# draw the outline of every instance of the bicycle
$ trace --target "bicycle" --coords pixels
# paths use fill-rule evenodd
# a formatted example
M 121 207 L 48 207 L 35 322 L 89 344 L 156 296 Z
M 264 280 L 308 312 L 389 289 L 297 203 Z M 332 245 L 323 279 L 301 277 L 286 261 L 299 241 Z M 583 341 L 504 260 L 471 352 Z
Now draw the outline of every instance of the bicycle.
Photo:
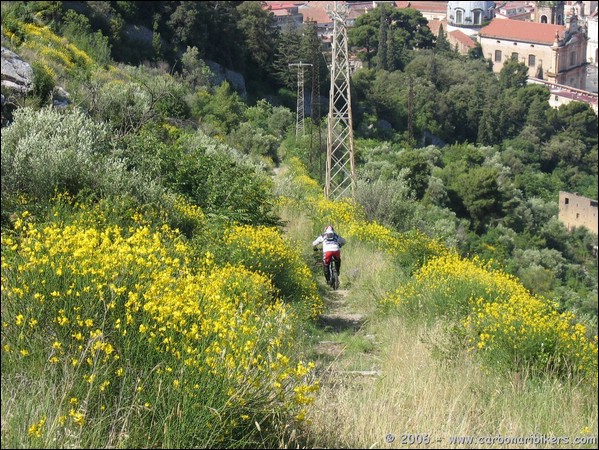
M 333 256 L 330 261 L 329 268 L 329 281 L 328 283 L 330 287 L 334 290 L 338 289 L 339 285 L 338 265 L 338 258 Z
M 328 276 L 327 286 L 328 285 L 335 290 L 338 289 L 340 283 L 339 280 L 338 268 L 339 260 L 336 256 L 332 256 L 329 264 L 328 271 L 329 278 Z M 315 256 L 315 263 L 323 267 L 324 265 L 324 261 L 322 257 L 317 255 L 316 253 L 318 250 L 317 248 L 313 248 Z M 317 258 L 318 262 L 316 262 Z

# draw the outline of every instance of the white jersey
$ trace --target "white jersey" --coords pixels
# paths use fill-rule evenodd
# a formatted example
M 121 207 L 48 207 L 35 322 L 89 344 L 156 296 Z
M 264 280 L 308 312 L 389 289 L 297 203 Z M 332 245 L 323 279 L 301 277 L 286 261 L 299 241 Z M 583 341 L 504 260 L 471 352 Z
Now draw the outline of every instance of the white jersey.
M 325 235 L 321 235 L 314 240 L 312 245 L 314 247 L 321 243 L 323 244 L 323 252 L 338 251 L 346 242 L 346 240 L 340 236 L 335 233 L 333 239 L 330 240 L 325 237 Z

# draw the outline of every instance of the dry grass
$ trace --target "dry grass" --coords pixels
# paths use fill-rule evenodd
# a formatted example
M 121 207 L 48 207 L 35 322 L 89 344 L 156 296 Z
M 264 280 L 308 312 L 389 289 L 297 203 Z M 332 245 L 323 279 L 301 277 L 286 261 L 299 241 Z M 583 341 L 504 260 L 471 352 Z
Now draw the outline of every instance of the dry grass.
M 430 439 L 430 444 L 419 446 L 430 448 L 540 448 L 532 443 L 498 444 L 497 437 L 530 437 L 536 435 L 560 437 L 597 436 L 597 393 L 589 386 L 574 385 L 554 380 L 531 380 L 519 374 L 507 378 L 482 371 L 477 365 L 469 363 L 467 357 L 461 358 L 459 364 L 442 363 L 431 356 L 430 347 L 424 341 L 444 339 L 441 328 L 427 330 L 411 327 L 400 318 L 383 319 L 372 326 L 383 341 L 381 350 L 383 375 L 379 378 L 353 378 L 340 374 L 332 376 L 322 389 L 311 412 L 310 438 L 318 447 L 395 448 L 410 446 L 408 439 Z M 459 436 L 494 437 L 496 441 L 469 445 L 451 443 L 450 438 Z M 570 443 L 566 445 L 553 445 L 552 448 L 597 448 L 596 444 L 584 446 Z M 396 437 L 393 443 L 386 442 L 386 436 L 391 433 Z

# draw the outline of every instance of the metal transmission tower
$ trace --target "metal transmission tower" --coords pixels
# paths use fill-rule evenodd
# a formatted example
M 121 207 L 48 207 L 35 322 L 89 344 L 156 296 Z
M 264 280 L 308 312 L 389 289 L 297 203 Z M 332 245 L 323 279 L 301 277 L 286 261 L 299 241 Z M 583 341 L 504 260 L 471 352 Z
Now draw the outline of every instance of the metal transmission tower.
M 298 66 L 298 76 L 297 99 L 296 129 L 296 137 L 304 134 L 304 71 L 304 67 L 308 66 L 312 66 L 312 64 L 304 63 L 300 62 L 298 63 L 290 63 L 289 66 Z
M 327 10 L 334 22 L 332 46 L 331 79 L 329 102 L 325 197 L 337 199 L 349 193 L 353 196 L 355 192 L 355 184 L 354 149 L 350 86 L 350 75 L 347 32 L 346 28 L 347 6 L 342 11 L 335 2 L 334 10 Z

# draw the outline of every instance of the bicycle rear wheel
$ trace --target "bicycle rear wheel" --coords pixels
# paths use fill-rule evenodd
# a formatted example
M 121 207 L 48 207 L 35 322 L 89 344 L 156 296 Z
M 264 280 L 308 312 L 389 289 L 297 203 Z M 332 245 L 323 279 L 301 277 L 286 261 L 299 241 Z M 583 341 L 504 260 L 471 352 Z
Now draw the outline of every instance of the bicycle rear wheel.
M 331 261 L 331 286 L 335 291 L 339 286 L 339 278 L 337 270 L 337 262 L 335 261 Z

